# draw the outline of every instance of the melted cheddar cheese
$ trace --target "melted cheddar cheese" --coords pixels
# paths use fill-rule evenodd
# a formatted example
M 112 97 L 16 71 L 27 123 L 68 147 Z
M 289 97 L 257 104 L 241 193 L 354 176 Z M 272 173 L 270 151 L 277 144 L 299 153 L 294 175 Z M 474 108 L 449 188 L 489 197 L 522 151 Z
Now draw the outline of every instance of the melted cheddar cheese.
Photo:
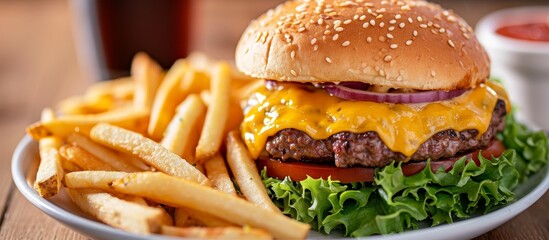
M 283 129 L 293 128 L 304 132 L 314 139 L 318 140 L 328 138 L 332 135 L 341 132 L 363 133 L 370 131 L 376 132 L 389 149 L 395 152 L 399 152 L 409 157 L 418 149 L 420 145 L 438 132 L 450 129 L 457 131 L 476 129 L 479 137 L 488 129 L 491 119 L 492 113 L 499 98 L 504 100 L 509 111 L 509 106 L 506 94 L 501 86 L 489 82 L 467 92 L 458 97 L 444 101 L 416 104 L 395 104 L 364 101 L 350 101 L 331 96 L 324 91 L 309 91 L 295 87 L 284 87 L 279 90 L 271 91 L 262 86 L 251 96 L 245 118 L 241 126 L 242 136 L 253 158 L 257 158 L 265 147 L 267 139 Z

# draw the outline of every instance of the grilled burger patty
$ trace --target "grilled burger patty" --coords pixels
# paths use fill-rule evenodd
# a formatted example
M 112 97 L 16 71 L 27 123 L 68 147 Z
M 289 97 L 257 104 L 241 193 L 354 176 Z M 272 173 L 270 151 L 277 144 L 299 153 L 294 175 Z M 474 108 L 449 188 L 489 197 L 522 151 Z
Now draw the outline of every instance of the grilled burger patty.
M 382 167 L 393 161 L 404 161 L 407 157 L 401 153 L 391 151 L 383 142 L 375 132 L 356 133 L 346 132 L 337 133 L 326 139 L 320 140 L 315 140 L 302 131 L 291 129 L 285 129 L 268 138 L 262 157 L 268 157 L 285 161 L 297 161 L 317 163 L 334 164 L 338 167 L 364 166 L 369 167 Z M 505 122 L 504 117 L 506 113 L 504 101 L 499 100 L 494 109 L 488 130 L 477 139 L 478 130 L 466 130 L 459 132 L 452 130 L 446 130 L 437 133 L 421 145 L 411 157 L 410 161 L 419 161 L 427 159 L 435 160 L 452 157 L 459 153 L 468 152 L 485 147 L 488 143 L 498 132 L 503 130 Z

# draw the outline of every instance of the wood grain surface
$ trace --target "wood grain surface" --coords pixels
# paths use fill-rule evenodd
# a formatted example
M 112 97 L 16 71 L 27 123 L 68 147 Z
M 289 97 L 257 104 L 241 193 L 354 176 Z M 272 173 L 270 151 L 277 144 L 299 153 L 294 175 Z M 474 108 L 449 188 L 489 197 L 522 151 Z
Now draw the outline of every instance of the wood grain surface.
M 16 145 L 23 135 L 25 126 L 38 119 L 42 108 L 54 106 L 56 102 L 68 96 L 81 93 L 92 81 L 78 65 L 72 34 L 72 25 L 69 1 L 0 1 L 0 135 L 2 139 L 0 146 L 0 239 L 89 239 L 68 228 L 49 217 L 28 202 L 18 191 L 12 183 L 10 170 L 11 156 Z M 240 33 L 250 19 L 257 16 L 266 9 L 276 5 L 278 1 L 256 1 L 236 0 L 232 1 L 208 0 L 195 5 L 197 26 L 194 31 L 193 49 L 200 49 L 217 58 L 229 59 L 233 58 L 233 50 Z M 549 192 L 544 197 L 526 211 L 507 223 L 476 239 L 549 239 Z M 480 1 L 479 5 L 465 5 L 465 17 L 476 21 L 481 15 L 494 9 L 518 4 L 511 1 L 504 1 L 498 5 L 493 2 Z M 230 17 L 222 16 L 231 11 L 235 14 Z M 225 5 L 226 1 L 234 4 Z M 454 2 L 452 6 L 460 6 Z

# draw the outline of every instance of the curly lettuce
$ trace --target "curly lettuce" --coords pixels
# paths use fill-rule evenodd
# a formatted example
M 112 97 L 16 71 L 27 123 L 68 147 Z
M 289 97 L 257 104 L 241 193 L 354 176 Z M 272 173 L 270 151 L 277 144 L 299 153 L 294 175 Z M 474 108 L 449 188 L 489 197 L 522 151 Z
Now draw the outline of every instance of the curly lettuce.
M 465 157 L 457 161 L 452 170 L 446 172 L 442 169 L 433 172 L 426 166 L 422 171 L 412 176 L 404 176 L 401 163 L 394 163 L 376 171 L 374 183 L 363 183 L 343 184 L 337 181 L 310 178 L 297 182 L 288 178 L 281 180 L 268 177 L 265 170 L 261 171 L 264 183 L 273 201 L 286 214 L 297 220 L 308 223 L 317 231 L 328 234 L 334 230 L 341 231 L 345 236 L 356 237 L 378 234 L 387 234 L 401 232 L 408 229 L 415 229 L 424 224 L 433 226 L 488 212 L 515 200 L 514 188 L 530 175 L 538 171 L 547 163 L 548 153 L 547 137 L 543 131 L 533 131 L 516 121 L 511 113 L 506 119 L 506 129 L 498 136 L 508 149 L 499 158 L 486 159 L 479 154 L 479 166 Z

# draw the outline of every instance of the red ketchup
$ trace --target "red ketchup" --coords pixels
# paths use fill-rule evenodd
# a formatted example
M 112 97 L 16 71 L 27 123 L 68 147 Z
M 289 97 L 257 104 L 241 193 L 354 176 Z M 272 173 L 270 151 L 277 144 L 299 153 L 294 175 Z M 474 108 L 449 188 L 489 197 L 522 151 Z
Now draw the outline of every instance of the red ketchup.
M 533 41 L 544 42 L 549 42 L 549 19 L 548 22 L 536 22 L 517 25 L 510 25 L 501 27 L 496 30 L 497 33 L 504 36 L 517 39 Z

